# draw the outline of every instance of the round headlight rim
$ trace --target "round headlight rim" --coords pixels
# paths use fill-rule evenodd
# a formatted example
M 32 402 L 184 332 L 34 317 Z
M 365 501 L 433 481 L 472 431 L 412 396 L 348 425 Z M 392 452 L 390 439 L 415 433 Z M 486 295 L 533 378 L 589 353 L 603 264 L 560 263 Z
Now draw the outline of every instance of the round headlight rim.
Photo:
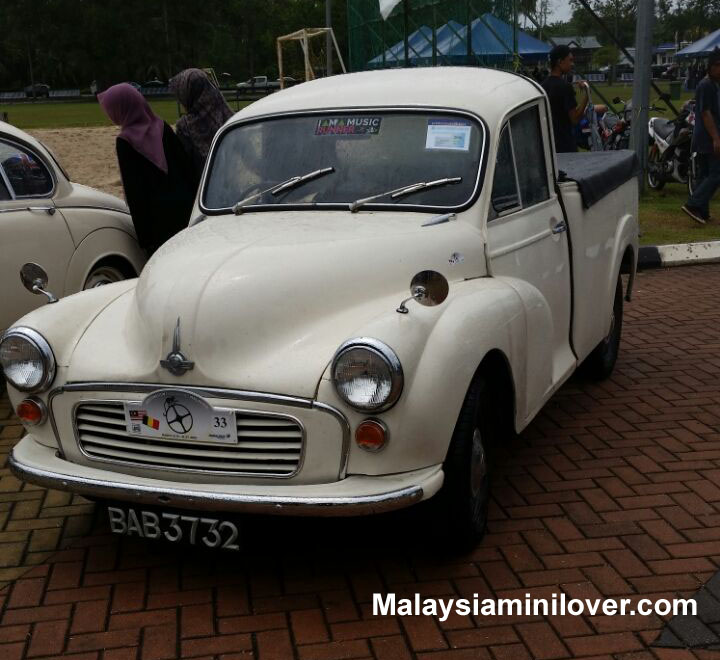
M 34 394 L 46 391 L 50 386 L 55 378 L 56 368 L 56 363 L 54 355 L 50 346 L 46 339 L 38 332 L 34 329 L 23 326 L 18 326 L 9 329 L 0 335 L 0 346 L 7 339 L 13 337 L 20 337 L 34 344 L 41 356 L 45 370 L 44 375 L 40 382 L 35 386 L 30 388 L 17 386 L 5 373 L 5 378 L 10 386 L 19 391 L 25 393 Z
M 331 379 L 338 395 L 348 406 L 361 413 L 379 413 L 387 411 L 398 402 L 404 386 L 404 376 L 402 366 L 396 352 L 389 346 L 380 340 L 367 337 L 359 337 L 343 342 L 337 350 L 331 363 Z M 335 377 L 336 366 L 339 359 L 348 351 L 357 348 L 369 350 L 385 360 L 390 370 L 392 383 L 391 389 L 387 399 L 382 405 L 373 407 L 361 407 L 347 400 L 342 394 L 337 384 Z

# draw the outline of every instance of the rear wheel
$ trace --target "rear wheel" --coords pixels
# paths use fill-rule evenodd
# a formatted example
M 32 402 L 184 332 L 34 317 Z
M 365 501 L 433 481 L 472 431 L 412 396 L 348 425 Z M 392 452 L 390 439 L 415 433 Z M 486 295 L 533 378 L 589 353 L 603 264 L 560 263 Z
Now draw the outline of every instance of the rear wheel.
M 610 327 L 608 334 L 598 345 L 586 359 L 583 365 L 583 370 L 587 376 L 596 380 L 602 380 L 610 376 L 614 368 L 618 356 L 621 337 L 623 316 L 623 305 L 622 282 L 621 276 L 618 277 L 611 316 Z
M 660 161 L 660 154 L 656 145 L 653 145 L 650 149 L 648 156 L 647 183 L 650 188 L 658 191 L 664 187 L 665 181 L 662 177 Z
M 492 394 L 484 377 L 480 375 L 475 378 L 466 396 L 443 466 L 445 479 L 441 490 L 430 502 L 433 530 L 444 545 L 450 543 L 454 549 L 463 550 L 473 547 L 482 537 L 486 528 L 490 492 L 488 448 L 499 427 L 498 407 L 492 404 Z
M 86 279 L 83 290 L 86 290 L 121 281 L 127 278 L 124 272 L 116 266 L 100 264 L 93 268 Z

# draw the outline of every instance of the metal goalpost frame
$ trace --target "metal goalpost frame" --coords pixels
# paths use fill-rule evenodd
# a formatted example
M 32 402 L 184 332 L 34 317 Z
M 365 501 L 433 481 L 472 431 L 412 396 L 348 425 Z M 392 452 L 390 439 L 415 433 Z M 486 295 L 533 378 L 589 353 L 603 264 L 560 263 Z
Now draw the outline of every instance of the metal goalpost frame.
M 316 78 L 310 59 L 310 45 L 309 43 L 311 39 L 324 36 L 330 39 L 333 45 L 343 73 L 347 72 L 343 58 L 337 43 L 334 31 L 331 27 L 322 27 L 320 28 L 304 28 L 289 34 L 277 37 L 276 44 L 280 84 L 280 88 L 284 90 L 283 52 L 282 48 L 284 44 L 292 42 L 298 42 L 303 52 L 304 65 L 305 71 L 305 82 Z

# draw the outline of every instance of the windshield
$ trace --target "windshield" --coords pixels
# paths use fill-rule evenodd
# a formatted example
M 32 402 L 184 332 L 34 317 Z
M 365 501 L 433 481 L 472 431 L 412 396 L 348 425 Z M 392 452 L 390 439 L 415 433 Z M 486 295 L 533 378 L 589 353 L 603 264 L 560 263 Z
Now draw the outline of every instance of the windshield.
M 363 204 L 363 208 L 391 206 L 401 209 L 422 206 L 445 209 L 460 207 L 471 199 L 476 189 L 483 148 L 484 131 L 480 123 L 464 115 L 417 112 L 369 111 L 355 114 L 334 113 L 279 117 L 239 125 L 224 134 L 215 149 L 202 198 L 205 210 L 229 210 L 242 200 L 257 196 L 242 205 L 243 212 L 276 206 L 326 205 L 347 207 L 358 200 L 376 195 L 378 200 Z M 383 192 L 423 182 L 432 182 L 449 177 L 461 177 L 461 181 L 448 185 L 433 185 L 405 197 L 380 196 Z M 306 173 L 333 168 L 330 175 L 317 177 L 272 193 L 275 186 Z

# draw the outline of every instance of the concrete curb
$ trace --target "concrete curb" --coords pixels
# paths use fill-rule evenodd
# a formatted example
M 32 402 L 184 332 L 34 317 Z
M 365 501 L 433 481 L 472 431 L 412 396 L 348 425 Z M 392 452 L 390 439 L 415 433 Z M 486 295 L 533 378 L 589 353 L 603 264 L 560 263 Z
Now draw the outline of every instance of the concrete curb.
M 707 241 L 694 243 L 653 246 L 641 246 L 638 255 L 638 269 L 642 270 L 646 269 L 720 262 L 720 241 Z

